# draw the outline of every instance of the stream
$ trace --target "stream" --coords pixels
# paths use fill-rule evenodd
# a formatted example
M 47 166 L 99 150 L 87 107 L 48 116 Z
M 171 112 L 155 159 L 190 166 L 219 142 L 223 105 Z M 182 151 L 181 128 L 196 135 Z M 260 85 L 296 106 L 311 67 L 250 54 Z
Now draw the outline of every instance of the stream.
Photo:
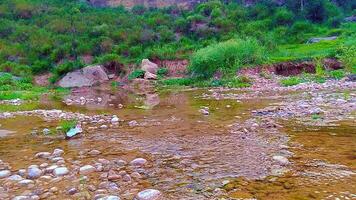
M 18 110 L 57 110 L 88 115 L 117 116 L 121 121 L 117 124 L 106 123 L 105 127 L 96 122 L 83 123 L 84 133 L 73 139 L 65 140 L 52 135 L 43 137 L 42 130 L 47 128 L 53 130 L 58 126 L 59 120 L 33 115 L 18 115 L 0 118 L 0 160 L 8 165 L 12 174 L 19 174 L 19 169 L 26 169 L 31 165 L 53 164 L 65 166 L 69 169 L 69 173 L 61 178 L 52 174 L 32 180 L 27 184 L 20 184 L 6 178 L 0 179 L 0 199 L 12 199 L 19 196 L 26 196 L 30 199 L 99 199 L 109 195 L 115 195 L 123 199 L 134 199 L 139 191 L 151 188 L 161 191 L 161 199 L 201 200 L 205 199 L 356 199 L 356 149 L 355 90 L 317 91 L 312 94 L 301 92 L 282 92 L 259 96 L 247 99 L 227 98 L 241 95 L 245 92 L 236 90 L 219 91 L 203 89 L 167 90 L 156 92 L 136 93 L 118 90 L 96 88 L 85 90 L 74 91 L 65 99 L 71 99 L 70 103 L 44 96 L 39 102 L 30 102 L 19 105 L 0 105 L 1 112 L 14 112 Z M 57 148 L 64 150 L 62 162 L 34 157 L 39 152 L 52 152 Z M 321 102 L 324 115 L 318 112 L 303 114 L 308 106 L 315 107 L 314 99 L 322 98 Z M 346 93 L 345 102 L 337 104 L 332 101 L 325 102 L 331 95 L 344 97 Z M 83 165 L 95 166 L 96 171 L 84 175 L 79 172 Z M 143 166 L 133 166 L 130 162 L 137 158 L 144 158 L 148 162 Z M 297 110 L 293 103 L 306 100 L 305 95 L 309 95 L 310 101 Z M 111 179 L 109 174 L 118 172 L 122 176 L 117 179 Z M 110 163 L 117 163 L 113 168 Z M 125 163 L 118 167 L 119 162 Z

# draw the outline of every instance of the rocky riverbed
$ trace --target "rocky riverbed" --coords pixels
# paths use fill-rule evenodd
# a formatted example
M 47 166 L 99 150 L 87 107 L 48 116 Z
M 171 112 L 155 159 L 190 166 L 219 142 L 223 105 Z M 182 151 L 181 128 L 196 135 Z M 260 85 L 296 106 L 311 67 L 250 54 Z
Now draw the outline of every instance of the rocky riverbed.
M 208 90 L 192 90 L 156 93 L 152 91 L 141 95 L 120 92 L 92 90 L 89 96 L 77 92 L 62 101 L 53 103 L 43 102 L 32 110 L 4 112 L 0 113 L 0 149 L 0 199 L 129 199 L 146 200 L 169 199 L 298 199 L 354 199 L 356 194 L 355 181 L 356 168 L 353 154 L 356 147 L 355 128 L 355 83 L 345 81 L 332 81 L 322 84 L 303 85 L 287 88 L 276 86 L 270 90 L 239 90 L 216 88 Z M 76 120 L 84 129 L 82 137 L 66 140 L 56 137 L 33 137 L 33 131 L 42 132 L 45 128 L 57 127 L 60 120 Z M 26 102 L 17 105 L 20 110 Z

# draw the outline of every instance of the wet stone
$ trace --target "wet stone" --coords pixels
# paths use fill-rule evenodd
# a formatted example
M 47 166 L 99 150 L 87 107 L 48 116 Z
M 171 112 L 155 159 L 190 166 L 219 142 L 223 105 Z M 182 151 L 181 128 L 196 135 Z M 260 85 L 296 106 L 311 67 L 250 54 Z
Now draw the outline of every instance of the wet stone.
M 142 191 L 138 193 L 136 198 L 138 199 L 136 200 L 157 200 L 161 198 L 161 196 L 162 196 L 160 191 L 153 189 L 149 189 Z
M 289 161 L 286 157 L 282 156 L 273 156 L 273 159 L 279 163 L 281 165 L 288 165 L 289 163 Z
M 55 149 L 52 154 L 53 157 L 58 157 L 63 156 L 61 155 L 65 152 L 61 149 Z
M 35 179 L 39 178 L 42 174 L 42 171 L 37 167 L 29 167 L 27 173 L 28 173 L 27 177 L 30 179 Z
M 34 184 L 34 181 L 33 180 L 25 179 L 18 182 L 18 184 L 22 186 L 26 186 L 30 184 Z
M 35 157 L 38 158 L 49 158 L 51 155 L 51 153 L 47 152 L 40 152 L 36 154 Z
M 73 195 L 78 192 L 77 188 L 71 188 L 67 190 L 67 192 L 69 195 Z
M 12 181 L 20 181 L 24 179 L 20 176 L 18 175 L 13 175 L 9 177 L 8 176 L 7 180 Z
M 59 167 L 53 170 L 53 174 L 58 177 L 59 176 L 63 176 L 68 174 L 69 172 L 69 170 L 65 167 Z
M 105 196 L 98 199 L 99 200 L 119 200 L 121 199 L 117 196 L 111 196 L 113 195 L 109 196 Z
M 91 150 L 91 151 L 87 153 L 92 156 L 100 155 L 102 153 L 98 150 Z
M 89 174 L 96 171 L 96 168 L 90 165 L 86 165 L 82 167 L 81 167 L 79 171 L 80 171 L 80 174 L 84 175 Z
M 0 179 L 8 177 L 11 175 L 11 171 L 7 170 L 3 170 L 1 171 L 0 172 Z
M 137 158 L 133 160 L 130 162 L 131 165 L 136 166 L 142 166 L 146 164 L 147 162 L 147 160 L 143 158 Z

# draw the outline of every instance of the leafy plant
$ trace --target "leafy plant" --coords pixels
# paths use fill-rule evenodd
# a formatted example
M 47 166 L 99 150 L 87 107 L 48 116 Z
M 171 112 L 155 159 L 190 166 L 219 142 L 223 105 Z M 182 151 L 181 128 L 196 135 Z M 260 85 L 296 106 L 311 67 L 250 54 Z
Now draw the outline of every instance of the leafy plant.
M 159 68 L 157 72 L 158 75 L 163 77 L 164 76 L 168 74 L 168 69 L 166 68 Z
M 72 128 L 73 128 L 77 125 L 77 121 L 75 120 L 63 120 L 65 121 L 61 121 L 60 124 L 59 124 L 62 129 L 62 130 L 65 134 L 67 132 Z
M 291 77 L 283 79 L 280 81 L 281 85 L 286 87 L 288 86 L 292 86 L 297 85 L 303 82 L 303 80 L 301 78 L 294 76 L 292 77 Z
M 129 74 L 128 79 L 128 80 L 132 80 L 138 78 L 143 78 L 145 73 L 145 71 L 140 69 L 136 69 L 138 70 L 135 70 L 131 73 Z
M 339 80 L 345 77 L 345 73 L 344 70 L 340 69 L 338 70 L 334 70 L 329 72 L 329 76 L 334 79 Z

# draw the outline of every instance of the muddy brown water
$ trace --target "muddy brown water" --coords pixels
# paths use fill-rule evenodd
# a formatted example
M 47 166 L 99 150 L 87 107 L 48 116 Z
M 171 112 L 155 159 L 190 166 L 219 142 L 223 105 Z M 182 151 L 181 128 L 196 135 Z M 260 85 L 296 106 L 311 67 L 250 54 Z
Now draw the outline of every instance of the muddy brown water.
M 251 117 L 251 111 L 282 101 L 277 99 L 252 99 L 239 102 L 235 100 L 209 100 L 200 98 L 205 90 L 171 91 L 138 95 L 122 91 L 116 92 L 95 90 L 88 96 L 104 98 L 100 104 L 75 105 L 67 106 L 62 102 L 45 98 L 41 102 L 17 107 L 3 107 L 2 110 L 21 109 L 59 109 L 90 114 L 115 114 L 125 121 L 117 128 L 97 131 L 77 139 L 67 140 L 34 137 L 30 135 L 31 130 L 58 126 L 58 122 L 48 122 L 41 118 L 20 116 L 15 118 L 0 120 L 0 159 L 10 163 L 13 169 L 25 168 L 31 164 L 42 164 L 33 159 L 35 153 L 42 151 L 50 151 L 58 147 L 65 149 L 65 159 L 80 159 L 80 152 L 87 149 L 97 149 L 104 153 L 100 157 L 109 159 L 120 158 L 129 161 L 137 157 L 143 157 L 149 160 L 150 166 L 147 172 L 147 179 L 139 183 L 141 188 L 152 187 L 161 190 L 168 199 L 216 199 L 214 188 L 223 188 L 228 192 L 220 198 L 230 199 L 247 198 L 270 199 L 356 199 L 356 179 L 354 174 L 350 176 L 342 176 L 342 170 L 356 171 L 356 129 L 353 122 L 343 121 L 336 126 L 324 127 L 308 127 L 295 124 L 293 120 L 279 122 L 283 124 L 282 136 L 289 139 L 287 144 L 291 146 L 292 158 L 291 172 L 279 177 L 270 177 L 271 163 L 270 157 L 275 153 L 275 148 L 265 141 L 269 137 L 241 140 L 241 136 L 231 133 L 229 124 L 240 123 Z M 198 110 L 203 106 L 209 107 L 210 115 L 204 117 Z M 132 128 L 126 124 L 135 119 L 140 125 Z M 222 185 L 225 180 L 231 181 L 226 186 Z M 84 94 L 76 93 L 73 97 L 79 97 Z M 90 158 L 83 158 L 84 162 L 89 162 Z M 121 103 L 125 108 L 118 108 Z

